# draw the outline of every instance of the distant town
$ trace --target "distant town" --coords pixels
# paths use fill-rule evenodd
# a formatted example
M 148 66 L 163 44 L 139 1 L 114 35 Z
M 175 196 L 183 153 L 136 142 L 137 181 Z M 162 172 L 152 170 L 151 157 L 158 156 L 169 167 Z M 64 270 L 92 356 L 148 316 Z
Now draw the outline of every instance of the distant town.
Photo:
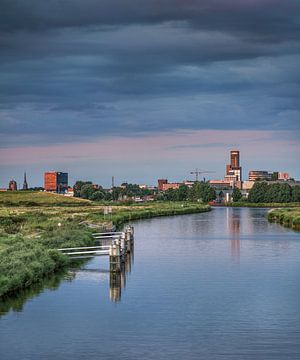
M 213 195 L 206 199 L 216 203 L 227 203 L 232 201 L 234 196 L 238 191 L 238 199 L 249 199 L 249 194 L 255 183 L 260 182 L 267 182 L 268 185 L 275 184 L 285 184 L 292 188 L 297 186 L 297 194 L 300 184 L 300 182 L 291 177 L 287 172 L 281 171 L 272 172 L 264 170 L 253 170 L 249 171 L 247 180 L 243 180 L 242 173 L 242 167 L 240 163 L 240 150 L 232 150 L 230 153 L 230 163 L 226 165 L 225 174 L 224 178 L 206 181 L 204 177 L 201 181 L 199 177 L 212 172 L 199 169 L 196 169 L 190 173 L 195 178 L 192 180 L 185 180 L 177 182 L 170 182 L 165 178 L 158 179 L 156 185 L 134 184 L 123 183 L 119 186 L 115 186 L 115 178 L 112 176 L 111 188 L 104 188 L 100 185 L 87 181 L 78 180 L 73 186 L 68 185 L 68 172 L 52 171 L 48 171 L 44 173 L 44 187 L 38 187 L 32 188 L 28 185 L 26 172 L 25 171 L 22 187 L 18 187 L 17 182 L 13 179 L 9 180 L 8 188 L 2 188 L 0 191 L 17 191 L 36 190 L 50 192 L 72 197 L 72 196 L 81 197 L 93 200 L 99 200 L 128 201 L 141 202 L 159 200 L 184 200 L 187 195 L 187 191 L 192 189 L 196 183 L 204 183 L 213 190 Z

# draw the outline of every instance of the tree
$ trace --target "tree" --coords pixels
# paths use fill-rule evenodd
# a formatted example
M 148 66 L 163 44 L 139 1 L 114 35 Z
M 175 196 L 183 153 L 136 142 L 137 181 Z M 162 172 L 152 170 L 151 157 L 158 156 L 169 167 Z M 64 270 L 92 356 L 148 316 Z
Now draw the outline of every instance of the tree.
M 182 185 L 177 189 L 176 193 L 177 191 L 176 198 L 177 196 L 177 201 L 183 201 L 187 200 L 188 194 L 188 186 L 184 185 Z
M 105 193 L 103 191 L 99 190 L 96 191 L 91 195 L 90 200 L 96 201 L 100 201 L 104 199 L 105 197 Z
M 241 189 L 235 188 L 234 189 L 232 195 L 233 202 L 239 202 L 237 201 L 241 200 L 242 196 L 242 194 L 240 190 Z
M 266 202 L 266 194 L 268 189 L 268 185 L 267 182 L 263 181 L 257 181 L 257 183 L 256 181 L 251 189 L 250 188 L 248 199 L 251 202 L 255 203 Z
M 188 195 L 189 199 L 193 201 L 197 201 L 208 202 L 214 200 L 216 197 L 216 193 L 214 189 L 206 182 L 200 182 L 196 181 L 190 190 Z
M 292 190 L 291 186 L 287 183 L 282 183 L 284 184 L 280 184 L 278 198 L 278 202 L 291 202 L 292 200 Z
M 73 186 L 74 196 L 76 197 L 80 197 L 81 188 L 85 185 L 88 184 L 92 184 L 92 182 L 90 181 L 84 181 L 78 180 L 80 181 L 76 181 L 75 185 Z
M 92 196 L 97 190 L 94 185 L 90 184 L 84 184 L 81 188 L 80 193 L 80 197 L 83 198 L 87 199 L 91 199 Z
M 298 185 L 294 186 L 293 185 L 292 192 L 292 201 L 295 202 L 300 202 L 300 186 Z
M 258 203 L 269 202 L 276 203 L 274 202 L 282 203 L 286 202 L 290 202 L 294 199 L 293 191 L 290 185 L 286 183 L 276 183 L 268 185 L 266 182 L 256 182 L 253 186 L 249 193 L 248 198 L 250 202 Z
M 277 181 L 278 179 L 278 172 L 273 172 L 271 176 L 271 180 L 273 181 Z

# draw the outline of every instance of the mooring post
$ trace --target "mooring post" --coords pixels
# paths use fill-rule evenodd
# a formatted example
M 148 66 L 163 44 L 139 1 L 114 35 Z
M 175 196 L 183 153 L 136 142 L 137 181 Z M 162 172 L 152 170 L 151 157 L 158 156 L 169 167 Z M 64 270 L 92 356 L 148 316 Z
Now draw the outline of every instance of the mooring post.
M 120 242 L 117 238 L 117 240 L 114 240 L 113 244 L 110 246 L 109 253 L 110 272 L 120 272 L 121 270 L 121 255 Z
M 126 254 L 127 250 L 126 251 L 127 247 L 125 236 L 125 233 L 122 233 L 120 237 L 121 251 L 121 255 L 122 255 Z
M 129 229 L 131 236 L 131 240 L 134 240 L 134 227 L 131 225 L 129 225 Z
M 125 233 L 125 237 L 127 252 L 130 252 L 132 247 L 131 244 L 131 233 L 129 228 L 127 227 L 126 226 Z

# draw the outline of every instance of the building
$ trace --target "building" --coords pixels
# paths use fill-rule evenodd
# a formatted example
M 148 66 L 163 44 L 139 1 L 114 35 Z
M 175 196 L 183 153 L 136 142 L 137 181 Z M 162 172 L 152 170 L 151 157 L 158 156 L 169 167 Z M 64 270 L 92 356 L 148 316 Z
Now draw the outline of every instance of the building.
M 177 189 L 181 186 L 179 185 L 183 185 L 180 183 L 166 183 L 162 185 L 162 191 L 166 191 L 170 189 Z
M 73 197 L 74 195 L 74 191 L 72 187 L 68 187 L 64 195 L 69 197 Z
M 278 172 L 278 180 L 284 180 L 286 181 L 290 179 L 290 177 L 288 173 L 286 172 Z
M 269 172 L 264 170 L 250 170 L 248 174 L 248 180 L 251 181 L 256 181 L 260 180 L 271 181 L 272 179 L 272 173 Z
M 23 190 L 28 190 L 28 185 L 26 177 L 26 172 L 24 172 L 24 177 L 23 186 Z
M 8 189 L 11 191 L 17 191 L 17 184 L 15 180 L 13 179 L 11 179 L 11 181 L 9 183 Z
M 140 189 L 147 190 L 154 190 L 156 189 L 155 186 L 152 185 L 140 184 L 138 185 Z
M 247 191 L 251 189 L 253 186 L 255 182 L 256 181 L 250 180 L 246 181 L 244 181 L 243 184 L 243 190 Z
M 209 180 L 209 184 L 216 189 L 227 189 L 231 188 L 231 184 L 230 181 L 224 180 Z
M 163 191 L 163 186 L 164 184 L 168 184 L 168 180 L 166 179 L 158 179 L 158 191 Z
M 190 180 L 185 180 L 184 182 L 183 180 L 183 185 L 188 186 L 186 187 L 192 188 L 195 182 L 196 181 Z
M 68 173 L 52 171 L 48 172 L 44 172 L 44 187 L 45 191 L 55 192 L 60 193 L 64 193 L 67 191 L 68 187 Z
M 242 168 L 240 165 L 240 152 L 237 150 L 232 150 L 230 153 L 230 164 L 226 165 L 226 173 L 224 177 L 225 182 L 229 182 L 231 187 L 236 187 L 241 188 L 242 186 Z
M 170 189 L 178 189 L 181 185 L 185 185 L 184 184 L 183 182 L 179 183 L 180 182 L 169 183 L 167 179 L 158 179 L 158 191 L 166 191 Z

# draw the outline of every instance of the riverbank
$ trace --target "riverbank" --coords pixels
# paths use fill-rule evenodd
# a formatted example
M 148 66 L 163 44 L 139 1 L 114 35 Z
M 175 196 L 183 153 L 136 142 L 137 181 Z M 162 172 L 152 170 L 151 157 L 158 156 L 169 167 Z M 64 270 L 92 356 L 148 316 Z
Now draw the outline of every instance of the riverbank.
M 28 287 L 55 272 L 70 265 L 69 258 L 57 251 L 56 248 L 67 247 L 90 246 L 94 241 L 92 235 L 92 231 L 101 231 L 114 225 L 118 227 L 129 221 L 160 216 L 178 215 L 205 212 L 210 210 L 209 206 L 196 203 L 160 202 L 141 204 L 112 206 L 112 214 L 104 216 L 103 211 L 105 207 L 101 204 L 69 198 L 65 199 L 58 195 L 43 193 L 31 193 L 11 192 L 0 196 L 0 297 Z
M 292 228 L 292 229 L 300 231 L 300 207 L 298 208 L 293 209 L 287 208 L 289 209 L 274 209 L 268 212 L 268 219 L 269 221 L 278 223 L 286 227 Z
M 300 203 L 299 202 L 287 203 L 259 203 L 241 202 L 234 202 L 226 204 L 226 206 L 233 207 L 246 207 L 265 208 L 294 208 L 300 207 Z

